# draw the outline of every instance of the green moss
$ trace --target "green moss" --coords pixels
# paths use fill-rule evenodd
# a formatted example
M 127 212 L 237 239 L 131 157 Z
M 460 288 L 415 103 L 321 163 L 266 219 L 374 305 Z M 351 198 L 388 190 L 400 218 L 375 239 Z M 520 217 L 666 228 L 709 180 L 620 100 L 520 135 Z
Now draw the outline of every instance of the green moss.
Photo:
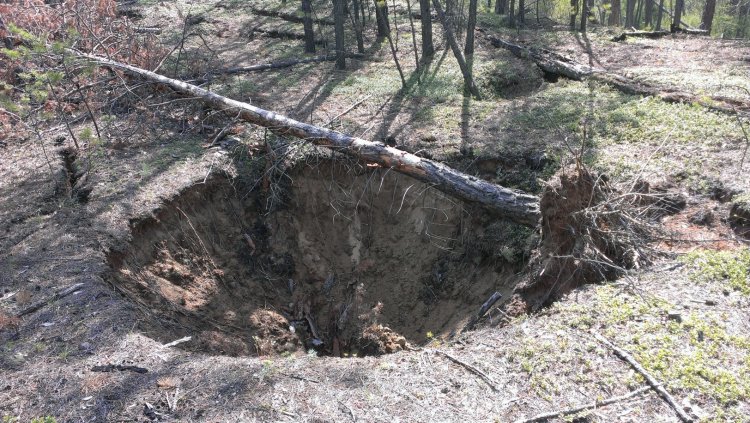
M 691 276 L 693 280 L 700 283 L 715 282 L 720 282 L 725 283 L 729 287 L 746 295 L 750 295 L 750 282 L 749 278 L 750 266 L 750 250 L 745 249 L 738 251 L 728 251 L 696 250 L 684 256 L 681 260 L 691 267 L 693 272 Z

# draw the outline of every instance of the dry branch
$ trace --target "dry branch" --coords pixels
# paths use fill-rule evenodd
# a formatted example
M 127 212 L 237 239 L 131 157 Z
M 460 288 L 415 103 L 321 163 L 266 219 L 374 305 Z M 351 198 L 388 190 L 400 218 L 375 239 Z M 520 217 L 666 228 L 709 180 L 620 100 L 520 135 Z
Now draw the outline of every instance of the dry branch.
M 502 294 L 498 292 L 494 292 L 482 305 L 479 310 L 476 316 L 473 316 L 470 320 L 462 330 L 462 333 L 473 329 L 476 324 L 489 310 L 496 302 L 502 298 Z
M 32 305 L 18 313 L 16 317 L 21 317 L 34 312 L 42 308 L 51 302 L 55 301 L 71 294 L 81 289 L 85 285 L 82 283 L 77 283 L 59 291 L 49 298 Z
M 328 129 L 315 126 L 294 120 L 282 115 L 222 96 L 208 90 L 140 68 L 93 55 L 72 51 L 75 55 L 102 66 L 120 70 L 132 75 L 167 86 L 179 94 L 194 97 L 209 106 L 251 123 L 267 128 L 279 135 L 303 139 L 315 145 L 330 148 L 361 160 L 394 170 L 426 183 L 443 192 L 468 202 L 478 204 L 490 211 L 515 222 L 532 227 L 537 227 L 541 215 L 538 197 L 519 191 L 496 185 L 453 169 L 441 163 L 417 156 L 413 154 L 375 142 L 365 140 Z
M 733 114 L 740 112 L 750 112 L 750 101 L 714 95 L 714 96 L 697 95 L 671 87 L 654 85 L 633 79 L 601 69 L 594 68 L 578 63 L 571 59 L 554 52 L 544 49 L 522 46 L 505 41 L 488 34 L 488 39 L 493 46 L 507 49 L 520 58 L 531 60 L 536 63 L 539 68 L 547 74 L 556 75 L 579 81 L 586 79 L 590 79 L 607 84 L 627 94 L 655 97 L 669 103 L 695 103 L 715 111 Z
M 499 390 L 495 384 L 489 376 L 477 368 L 456 358 L 445 352 L 439 350 L 435 350 L 438 354 L 442 355 L 455 363 L 460 365 L 481 378 L 484 382 L 488 384 L 493 391 L 498 392 Z
M 649 384 L 662 398 L 677 414 L 680 419 L 684 422 L 691 422 L 693 421 L 677 403 L 675 399 L 664 389 L 662 385 L 653 378 L 629 353 L 615 345 L 603 336 L 597 332 L 591 331 L 592 335 L 600 342 L 610 348 L 619 357 L 627 362 L 638 372 L 644 377 Z
M 528 419 L 520 420 L 516 421 L 516 423 L 530 423 L 544 421 L 554 418 L 577 414 L 584 411 L 598 408 L 626 400 L 642 394 L 652 389 L 650 386 L 646 386 L 624 395 L 612 397 L 601 401 L 597 401 L 589 403 L 576 407 L 556 411 L 537 415 Z
M 628 37 L 643 38 L 655 39 L 671 35 L 671 32 L 662 30 L 663 31 L 624 31 L 619 35 L 612 38 L 612 41 L 618 42 L 621 41 L 625 41 Z

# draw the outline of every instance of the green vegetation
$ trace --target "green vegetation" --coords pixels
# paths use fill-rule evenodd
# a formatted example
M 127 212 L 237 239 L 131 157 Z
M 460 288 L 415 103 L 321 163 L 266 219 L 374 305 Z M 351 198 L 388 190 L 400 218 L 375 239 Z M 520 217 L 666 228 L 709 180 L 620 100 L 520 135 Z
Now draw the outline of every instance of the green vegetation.
M 682 260 L 693 269 L 692 279 L 699 283 L 718 282 L 745 295 L 750 296 L 750 250 L 744 249 L 739 251 L 728 251 L 696 250 L 684 256 Z

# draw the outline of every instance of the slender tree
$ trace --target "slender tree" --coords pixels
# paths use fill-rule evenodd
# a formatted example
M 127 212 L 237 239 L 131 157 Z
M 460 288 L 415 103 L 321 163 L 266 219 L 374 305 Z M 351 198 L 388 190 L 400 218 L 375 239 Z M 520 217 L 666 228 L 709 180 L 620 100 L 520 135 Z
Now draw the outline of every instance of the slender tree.
M 570 0 L 570 23 L 569 25 L 571 30 L 575 30 L 576 28 L 577 19 L 578 7 L 578 1 L 580 0 Z
M 359 0 L 351 0 L 351 8 L 349 8 L 348 12 L 352 21 L 355 31 L 355 35 L 357 43 L 357 49 L 359 53 L 364 53 L 365 51 L 364 47 L 363 28 L 359 13 L 360 7 Z
M 419 56 L 416 39 L 416 32 L 412 14 L 411 0 L 407 0 L 407 10 L 409 18 L 410 25 L 412 38 L 412 45 L 415 57 L 415 61 L 416 69 L 419 70 L 420 66 L 420 61 Z
M 432 28 L 431 13 L 430 0 L 419 0 L 420 5 L 421 21 L 422 47 L 422 51 L 423 57 L 430 57 L 434 55 L 434 49 L 432 33 Z
M 589 4 L 588 0 L 583 0 L 581 1 L 582 5 L 582 10 L 580 24 L 580 29 L 583 34 L 587 31 L 587 25 L 589 10 Z
M 473 55 L 474 51 L 474 44 L 476 23 L 477 15 L 477 0 L 470 0 L 469 5 L 469 12 L 467 24 L 467 28 L 465 45 L 464 54 L 468 56 Z
M 458 63 L 464 78 L 465 86 L 466 90 L 479 99 L 481 98 L 479 91 L 474 83 L 471 70 L 466 61 L 456 40 L 450 27 L 447 23 L 446 17 L 439 0 L 432 0 L 433 5 L 438 15 L 438 17 L 444 29 L 448 43 L 451 48 Z
M 335 65 L 336 69 L 342 70 L 346 68 L 345 53 L 344 32 L 345 10 L 345 0 L 333 0 L 334 6 L 334 26 L 335 38 L 336 60 Z
M 515 0 L 509 0 L 509 9 L 508 13 L 509 23 L 510 27 L 515 27 L 516 23 L 515 22 Z
M 305 53 L 315 53 L 315 45 L 312 12 L 311 0 L 302 0 L 303 22 L 304 31 L 305 49 Z
M 700 28 L 706 30 L 710 34 L 712 29 L 712 25 L 714 17 L 716 6 L 716 0 L 706 0 L 706 2 L 703 10 L 701 23 Z
M 518 0 L 518 19 L 517 19 L 519 27 L 524 27 L 525 25 L 525 0 Z

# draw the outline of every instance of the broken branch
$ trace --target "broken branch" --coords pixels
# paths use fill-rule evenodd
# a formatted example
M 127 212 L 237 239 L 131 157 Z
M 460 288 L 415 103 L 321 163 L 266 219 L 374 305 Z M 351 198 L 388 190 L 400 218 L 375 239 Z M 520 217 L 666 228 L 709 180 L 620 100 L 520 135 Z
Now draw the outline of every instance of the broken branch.
M 691 422 L 694 420 L 687 415 L 683 409 L 678 406 L 675 399 L 665 390 L 661 384 L 654 379 L 629 353 L 615 345 L 602 335 L 592 330 L 592 335 L 600 342 L 608 347 L 619 357 L 630 364 L 633 369 L 640 373 L 649 384 L 662 398 L 677 414 L 680 419 L 684 422 Z
M 642 394 L 652 389 L 651 386 L 646 386 L 624 395 L 612 397 L 601 401 L 597 401 L 575 407 L 537 415 L 528 419 L 515 421 L 518 423 L 530 423 L 544 421 L 558 417 L 562 417 L 579 413 L 583 411 L 599 408 L 608 405 L 626 400 Z

